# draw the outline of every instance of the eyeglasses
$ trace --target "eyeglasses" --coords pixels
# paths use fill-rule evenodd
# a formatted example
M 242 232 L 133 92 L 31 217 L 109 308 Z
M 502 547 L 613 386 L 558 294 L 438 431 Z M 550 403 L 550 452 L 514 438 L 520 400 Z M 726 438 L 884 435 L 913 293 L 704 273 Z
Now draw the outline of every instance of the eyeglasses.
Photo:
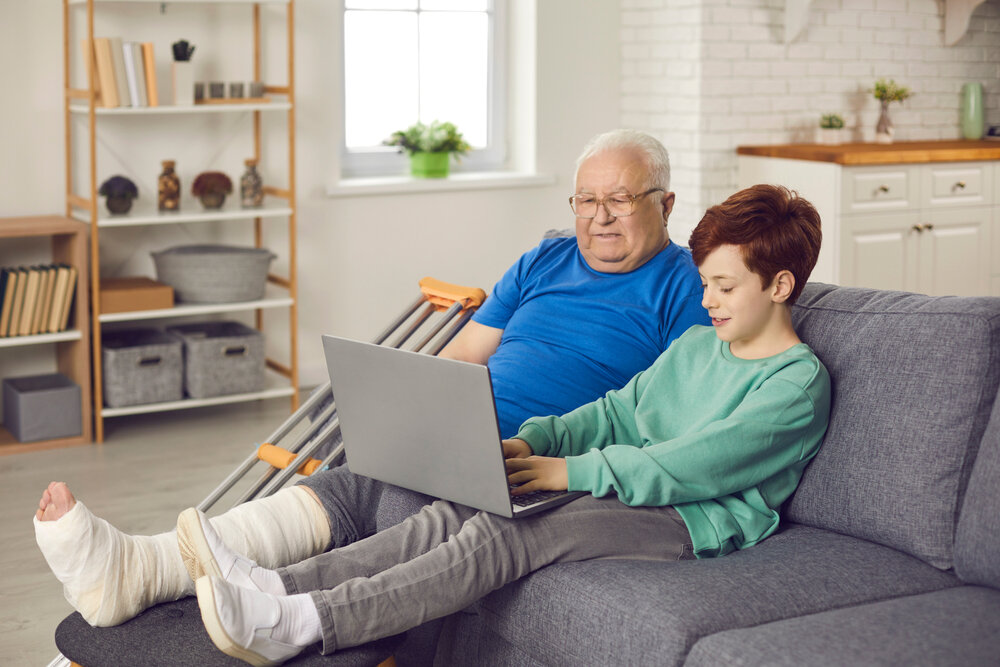
M 569 197 L 569 203 L 576 216 L 582 218 L 593 218 L 597 216 L 599 208 L 602 204 L 610 217 L 627 217 L 633 213 L 636 201 L 654 192 L 664 192 L 663 188 L 652 188 L 642 193 L 634 195 L 626 193 L 616 193 L 602 199 L 598 198 L 591 194 L 577 194 Z

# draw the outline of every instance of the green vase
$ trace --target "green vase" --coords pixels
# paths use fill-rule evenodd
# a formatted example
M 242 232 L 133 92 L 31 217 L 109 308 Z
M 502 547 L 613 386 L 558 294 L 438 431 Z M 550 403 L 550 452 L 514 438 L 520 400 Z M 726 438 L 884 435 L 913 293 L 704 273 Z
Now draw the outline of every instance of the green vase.
M 965 83 L 962 88 L 961 121 L 961 127 L 964 138 L 972 140 L 982 139 L 984 128 L 982 89 L 982 83 Z
M 450 153 L 446 152 L 417 152 L 410 155 L 411 174 L 414 178 L 443 178 L 448 176 L 449 172 L 449 167 Z

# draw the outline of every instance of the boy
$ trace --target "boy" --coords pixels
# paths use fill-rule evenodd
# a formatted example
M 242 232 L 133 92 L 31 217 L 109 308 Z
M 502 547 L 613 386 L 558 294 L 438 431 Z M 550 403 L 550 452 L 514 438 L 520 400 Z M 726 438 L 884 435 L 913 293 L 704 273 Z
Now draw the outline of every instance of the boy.
M 777 530 L 779 506 L 792 494 L 807 463 L 818 450 L 829 416 L 830 388 L 826 369 L 792 329 L 790 309 L 816 262 L 821 238 L 818 214 L 811 205 L 780 186 L 756 185 L 709 209 L 689 239 L 713 327 L 693 326 L 648 368 L 622 388 L 560 417 L 534 417 L 523 424 L 516 437 L 503 443 L 510 478 L 518 493 L 549 489 L 583 490 L 591 493 L 561 507 L 526 519 L 510 520 L 439 500 L 398 525 L 357 543 L 280 570 L 267 570 L 227 549 L 198 510 L 186 510 L 179 523 L 180 550 L 196 587 L 205 627 L 220 650 L 256 665 L 281 663 L 322 639 L 324 653 L 388 636 L 464 608 L 487 593 L 548 564 L 600 558 L 633 558 L 662 561 L 714 557 L 753 546 Z

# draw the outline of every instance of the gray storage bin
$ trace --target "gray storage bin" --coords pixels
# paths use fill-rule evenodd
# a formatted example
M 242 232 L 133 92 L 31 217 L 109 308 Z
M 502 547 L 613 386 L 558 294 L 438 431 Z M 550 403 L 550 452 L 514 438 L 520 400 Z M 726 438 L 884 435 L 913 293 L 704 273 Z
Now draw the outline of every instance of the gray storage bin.
M 82 399 L 80 387 L 62 373 L 8 378 L 3 379 L 3 398 L 4 424 L 9 432 L 20 442 L 28 442 L 78 436 L 82 434 Z
M 262 333 L 238 322 L 219 321 L 169 327 L 168 331 L 176 335 L 183 341 L 184 353 L 184 387 L 189 397 L 204 398 L 221 395 L 259 391 L 264 387 L 265 377 L 264 337 Z
M 157 280 L 174 288 L 176 300 L 184 302 L 207 303 L 235 302 L 256 300 L 263 297 L 270 264 L 276 256 L 268 249 L 217 245 L 190 245 L 174 247 L 161 251 L 151 253 L 156 267 Z
M 132 405 L 179 400 L 183 398 L 183 382 L 182 377 L 183 361 L 181 341 L 167 332 L 150 328 L 140 328 L 107 332 L 102 337 L 103 396 L 105 405 L 112 408 Z

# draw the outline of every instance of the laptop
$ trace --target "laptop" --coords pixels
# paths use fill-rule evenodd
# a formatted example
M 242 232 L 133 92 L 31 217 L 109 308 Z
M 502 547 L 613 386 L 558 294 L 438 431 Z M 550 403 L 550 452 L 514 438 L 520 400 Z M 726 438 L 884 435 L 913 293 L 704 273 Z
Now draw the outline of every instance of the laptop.
M 323 334 L 322 340 L 350 471 L 408 489 L 508 517 L 522 517 L 569 502 L 584 492 L 542 492 L 514 498 L 510 495 L 489 371 L 486 366 L 432 356 Z

